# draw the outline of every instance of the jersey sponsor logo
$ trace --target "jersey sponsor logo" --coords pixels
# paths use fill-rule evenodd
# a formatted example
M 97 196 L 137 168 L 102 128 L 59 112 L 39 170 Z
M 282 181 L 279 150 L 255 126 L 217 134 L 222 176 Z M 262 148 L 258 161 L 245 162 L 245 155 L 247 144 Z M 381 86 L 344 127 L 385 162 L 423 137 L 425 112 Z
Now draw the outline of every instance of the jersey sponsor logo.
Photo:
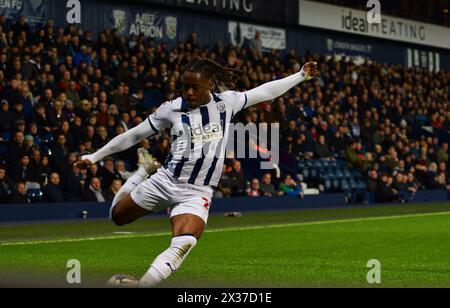
M 219 124 L 217 124 L 212 123 L 205 126 L 203 126 L 199 125 L 191 128 L 191 132 L 192 142 L 195 143 L 207 143 L 221 139 L 223 135 L 222 132 L 222 126 Z

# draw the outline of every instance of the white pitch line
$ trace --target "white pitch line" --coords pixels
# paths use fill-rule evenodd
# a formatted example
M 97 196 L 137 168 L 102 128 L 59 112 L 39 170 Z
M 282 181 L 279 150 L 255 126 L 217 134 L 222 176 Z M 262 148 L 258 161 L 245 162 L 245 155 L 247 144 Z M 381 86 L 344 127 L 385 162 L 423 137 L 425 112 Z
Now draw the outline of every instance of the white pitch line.
M 308 226 L 322 225 L 337 224 L 362 222 L 403 219 L 408 218 L 432 217 L 437 216 L 445 216 L 450 215 L 450 212 L 438 212 L 436 213 L 431 213 L 415 214 L 392 216 L 374 217 L 347 219 L 329 220 L 313 222 L 309 222 L 285 224 L 281 224 L 265 225 L 245 227 L 227 228 L 206 230 L 205 234 L 216 233 L 245 231 L 269 229 L 273 229 Z M 136 234 L 129 235 L 111 236 L 104 236 L 73 239 L 50 240 L 3 243 L 0 243 L 0 247 L 33 245 L 48 244 L 71 243 L 75 242 L 94 241 L 122 239 L 147 238 L 166 236 L 171 236 L 171 232 L 164 232 L 160 233 Z

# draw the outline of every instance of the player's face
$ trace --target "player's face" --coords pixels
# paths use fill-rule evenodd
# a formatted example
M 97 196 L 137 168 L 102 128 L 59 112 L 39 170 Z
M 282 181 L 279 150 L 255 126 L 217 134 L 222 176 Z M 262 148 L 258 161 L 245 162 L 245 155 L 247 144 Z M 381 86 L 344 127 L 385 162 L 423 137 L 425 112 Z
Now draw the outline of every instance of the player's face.
M 182 79 L 183 91 L 183 98 L 187 100 L 189 108 L 194 109 L 198 108 L 203 105 L 209 103 L 210 99 L 210 92 L 212 87 L 211 83 L 207 78 L 203 77 L 201 73 L 189 72 L 185 72 Z

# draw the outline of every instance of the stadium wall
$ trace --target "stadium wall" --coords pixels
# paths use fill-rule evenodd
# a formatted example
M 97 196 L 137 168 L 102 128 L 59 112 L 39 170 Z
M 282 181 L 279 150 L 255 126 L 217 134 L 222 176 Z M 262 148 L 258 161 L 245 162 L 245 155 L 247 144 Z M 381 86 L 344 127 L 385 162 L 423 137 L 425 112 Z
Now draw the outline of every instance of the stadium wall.
M 347 207 L 345 204 L 345 194 L 326 194 L 317 196 L 308 196 L 303 200 L 293 197 L 269 198 L 265 197 L 261 198 L 244 198 L 218 199 L 214 200 L 211 209 L 211 213 L 241 212 L 297 210 L 334 208 Z M 109 214 L 110 204 L 86 203 L 66 203 L 64 204 L 45 204 L 23 205 L 0 205 L 0 222 L 6 223 L 17 222 L 47 221 L 60 220 L 71 220 L 82 219 L 83 212 L 87 212 L 88 219 L 106 219 Z M 449 200 L 447 191 L 419 191 L 414 201 L 415 203 L 444 202 Z
M 175 1 L 144 0 L 127 2 L 121 0 L 109 1 L 99 0 L 97 1 L 82 1 L 82 19 L 81 28 L 91 30 L 96 35 L 105 28 L 118 28 L 120 32 L 128 35 L 142 31 L 157 41 L 164 41 L 171 47 L 175 46 L 178 41 L 185 41 L 193 31 L 198 33 L 199 41 L 212 48 L 217 42 L 229 43 L 239 41 L 245 43 L 245 33 L 252 32 L 257 28 L 267 30 L 266 45 L 283 50 L 295 49 L 299 54 L 311 53 L 328 54 L 340 54 L 370 58 L 382 63 L 397 64 L 408 66 L 416 65 L 426 69 L 438 66 L 443 69 L 450 70 L 450 50 L 366 37 L 357 35 L 296 25 L 294 20 L 298 19 L 298 7 L 292 8 L 277 1 L 277 6 L 273 7 L 274 0 L 265 11 L 259 1 L 253 1 L 253 8 L 252 13 L 246 13 L 242 0 L 238 10 L 220 9 L 205 5 L 205 1 L 195 4 L 184 3 L 182 7 L 174 5 Z M 55 21 L 58 26 L 67 25 L 66 16 L 67 9 L 65 1 L 55 0 L 47 0 L 46 17 Z M 272 13 L 270 17 L 264 18 L 263 11 Z M 284 19 L 277 17 L 284 15 Z

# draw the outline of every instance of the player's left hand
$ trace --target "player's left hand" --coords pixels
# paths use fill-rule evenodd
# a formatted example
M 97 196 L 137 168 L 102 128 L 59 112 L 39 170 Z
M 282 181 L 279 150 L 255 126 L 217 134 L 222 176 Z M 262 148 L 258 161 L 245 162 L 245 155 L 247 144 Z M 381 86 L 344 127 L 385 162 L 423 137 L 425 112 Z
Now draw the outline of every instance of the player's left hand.
M 316 78 L 319 76 L 318 63 L 316 62 L 309 62 L 305 64 L 302 69 L 302 73 L 306 81 L 311 80 Z

